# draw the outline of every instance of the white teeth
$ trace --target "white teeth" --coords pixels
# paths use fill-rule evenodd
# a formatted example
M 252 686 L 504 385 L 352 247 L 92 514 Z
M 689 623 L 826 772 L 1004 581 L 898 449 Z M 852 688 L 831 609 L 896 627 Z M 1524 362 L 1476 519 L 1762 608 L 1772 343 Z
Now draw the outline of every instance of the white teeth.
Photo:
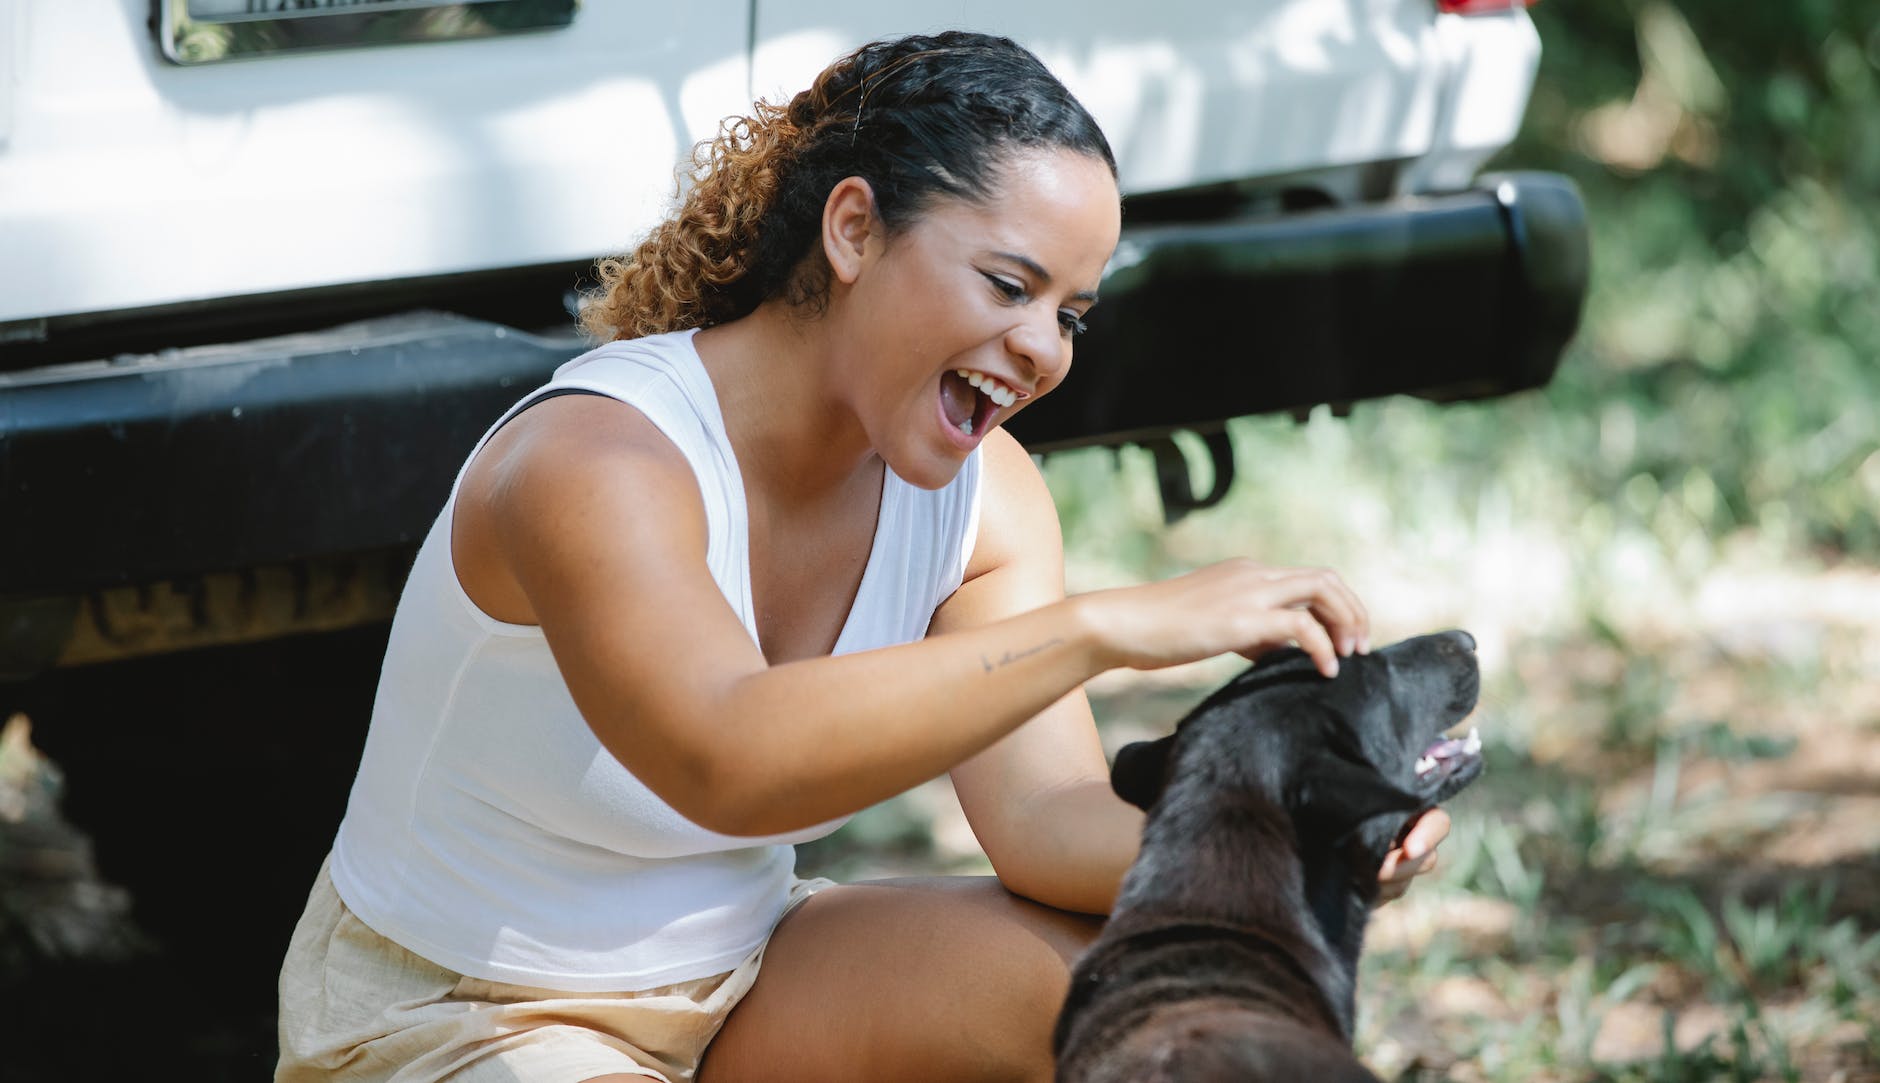
M 1002 407 L 1009 407 L 1018 400 L 1018 393 L 994 378 L 985 374 L 961 368 L 955 370 L 956 374 L 972 386 L 988 396 L 996 404 Z
M 1415 764 L 1415 772 L 1419 775 L 1423 774 L 1435 768 L 1437 764 L 1436 758 L 1425 756 L 1418 759 Z
M 1470 753 L 1477 753 L 1482 749 L 1482 744 L 1477 727 L 1472 726 L 1464 742 L 1464 751 Z

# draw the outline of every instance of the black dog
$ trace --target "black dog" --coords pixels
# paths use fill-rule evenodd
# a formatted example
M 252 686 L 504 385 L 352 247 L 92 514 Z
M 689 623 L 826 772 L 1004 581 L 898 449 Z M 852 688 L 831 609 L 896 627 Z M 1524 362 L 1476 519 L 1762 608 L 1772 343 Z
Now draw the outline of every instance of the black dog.
M 1342 662 L 1339 677 L 1327 680 L 1301 651 L 1279 652 L 1240 675 L 1186 716 L 1171 736 L 1122 748 L 1111 774 L 1117 794 L 1148 811 L 1141 849 L 1105 930 L 1078 962 L 1054 1038 L 1060 1083 L 1151 1083 L 1155 1081 L 1377 1081 L 1350 1053 L 1356 964 L 1381 862 L 1410 818 L 1462 789 L 1480 773 L 1479 739 L 1442 736 L 1474 708 L 1480 685 L 1473 639 L 1462 631 L 1416 638 Z

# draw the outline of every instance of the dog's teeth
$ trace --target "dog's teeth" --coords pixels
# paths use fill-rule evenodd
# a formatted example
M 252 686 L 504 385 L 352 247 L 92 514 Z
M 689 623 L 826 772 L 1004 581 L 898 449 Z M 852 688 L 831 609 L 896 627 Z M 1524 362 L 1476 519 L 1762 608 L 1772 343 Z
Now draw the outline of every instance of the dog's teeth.
M 1482 744 L 1477 727 L 1472 726 L 1464 743 L 1464 751 L 1471 754 L 1480 752 Z
M 1415 764 L 1415 772 L 1420 775 L 1434 769 L 1438 761 L 1433 757 L 1429 756 L 1425 756 L 1418 759 Z

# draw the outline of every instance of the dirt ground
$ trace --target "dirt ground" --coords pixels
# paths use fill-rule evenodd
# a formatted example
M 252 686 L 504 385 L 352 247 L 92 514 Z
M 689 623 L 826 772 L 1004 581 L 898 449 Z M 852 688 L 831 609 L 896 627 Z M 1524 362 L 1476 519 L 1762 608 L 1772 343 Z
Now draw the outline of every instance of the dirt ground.
M 1442 613 L 1433 587 L 1373 603 L 1384 636 L 1461 624 L 1484 639 L 1485 695 L 1475 718 L 1487 743 L 1488 771 L 1451 809 L 1457 824 L 1435 875 L 1376 915 L 1361 983 L 1359 1050 L 1380 1074 L 1395 1080 L 1880 1080 L 1880 570 L 1840 568 L 1802 572 L 1736 570 L 1700 582 L 1675 610 L 1537 629 L 1465 604 Z M 101 671 L 72 671 L 5 706 L 34 716 L 34 739 L 67 771 L 66 811 L 94 837 L 105 877 L 131 892 L 136 920 L 158 949 L 127 966 L 38 971 L 7 976 L 0 1032 L 8 1079 L 72 1078 L 76 1069 L 135 1070 L 155 1048 L 194 1079 L 255 1079 L 272 1057 L 272 980 L 286 936 L 334 827 L 356 757 L 383 632 L 379 629 Z M 804 848 L 799 868 L 851 877 L 986 869 L 943 779 L 865 814 L 833 838 Z M 1239 664 L 1227 661 L 1156 674 L 1110 673 L 1089 686 L 1107 748 L 1163 732 Z M 137 1011 L 104 1010 L 94 998 L 104 988 Z
M 1880 571 L 1842 568 L 1810 573 L 1729 571 L 1698 584 L 1679 607 L 1619 627 L 1598 622 L 1540 634 L 1465 612 L 1454 623 L 1488 626 L 1483 701 L 1474 717 L 1488 746 L 1488 772 L 1451 810 L 1457 824 L 1436 873 L 1374 917 L 1360 992 L 1360 1052 L 1385 1079 L 1524 1080 L 1790 1079 L 1839 1083 L 1880 1080 Z M 986 869 L 944 779 L 862 816 L 849 831 L 806 852 L 807 863 L 853 877 Z M 1227 660 L 1165 673 L 1109 673 L 1088 686 L 1107 749 L 1165 731 L 1239 664 Z M 1386 605 L 1380 627 L 1412 626 Z

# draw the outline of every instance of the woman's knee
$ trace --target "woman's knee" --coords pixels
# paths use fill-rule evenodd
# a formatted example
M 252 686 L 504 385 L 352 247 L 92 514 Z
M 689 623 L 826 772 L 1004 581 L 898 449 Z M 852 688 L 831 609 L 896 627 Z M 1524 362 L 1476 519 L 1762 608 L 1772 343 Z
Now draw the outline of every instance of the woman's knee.
M 1101 928 L 1099 919 L 1058 911 L 1012 896 L 990 879 L 945 878 L 919 881 L 883 881 L 834 889 L 806 904 L 778 929 L 751 998 L 734 1012 L 704 1075 L 709 1079 L 778 1078 L 773 1072 L 784 1043 L 817 1033 L 817 1049 L 801 1051 L 804 1068 L 816 1061 L 828 1070 L 802 1078 L 860 1078 L 893 1065 L 892 1078 L 1023 1083 L 1052 1077 L 1050 1037 L 1075 958 Z
M 958 1077 L 1025 1083 L 1051 1080 L 1055 1070 L 1049 1043 L 1076 959 L 1101 930 L 1101 919 L 1046 907 L 1007 892 L 990 878 L 951 878 L 938 881 L 892 882 L 945 897 L 943 941 L 956 945 L 956 959 L 938 966 L 937 979 L 951 986 L 957 1005 L 952 1023 L 958 1033 L 972 1035 L 973 1051 L 962 1051 L 975 1069 Z

